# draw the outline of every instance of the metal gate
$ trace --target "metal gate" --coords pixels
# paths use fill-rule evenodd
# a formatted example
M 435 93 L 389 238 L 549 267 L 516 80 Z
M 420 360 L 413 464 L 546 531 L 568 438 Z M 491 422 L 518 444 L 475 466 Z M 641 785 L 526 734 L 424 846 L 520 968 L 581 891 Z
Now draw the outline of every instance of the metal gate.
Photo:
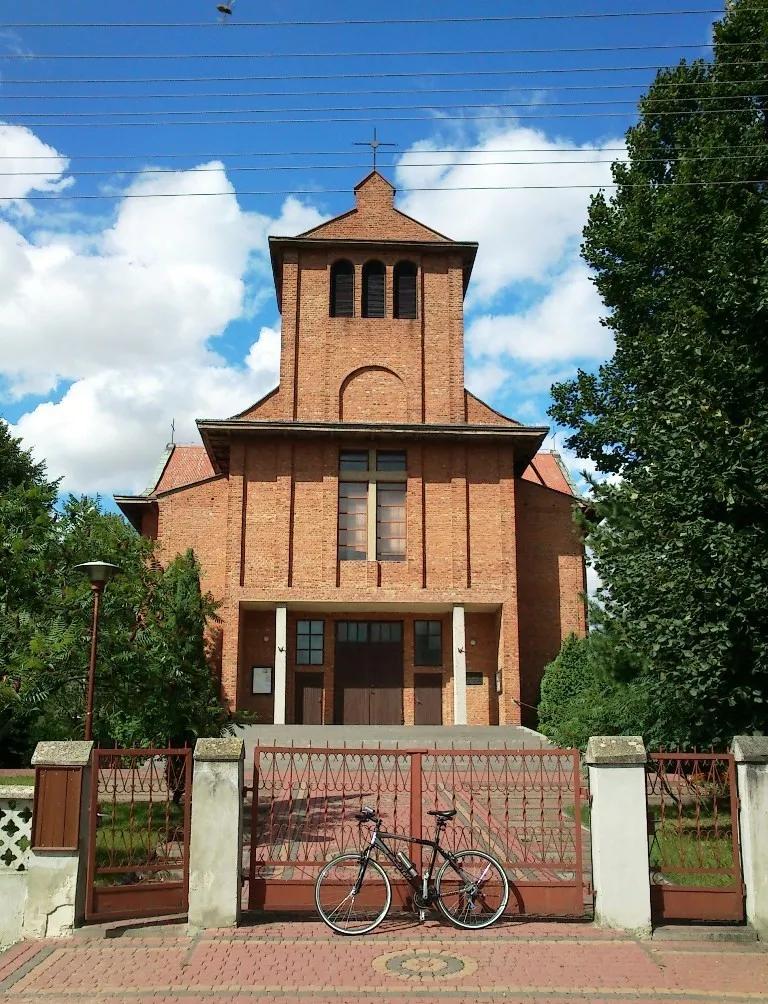
M 85 918 L 90 921 L 126 919 L 185 913 L 188 906 L 189 854 L 192 749 L 94 749 L 93 754 L 89 852 Z
M 731 754 L 683 753 L 649 754 L 647 792 L 652 915 L 654 922 L 679 921 L 743 921 L 745 916 L 743 887 L 738 839 L 738 801 L 734 758 Z
M 585 875 L 589 870 L 588 830 L 581 826 L 582 795 L 579 750 L 442 750 L 255 747 L 252 794 L 248 905 L 250 909 L 314 910 L 313 887 L 321 865 L 340 852 L 359 849 L 361 837 L 354 815 L 364 805 L 372 805 L 385 820 L 387 830 L 424 838 L 433 834 L 433 819 L 426 814 L 429 809 L 455 807 L 458 814 L 445 833 L 446 847 L 487 849 L 503 862 L 510 881 L 510 913 L 540 916 L 581 917 L 592 911 L 591 889 Z M 394 903 L 406 906 L 410 896 L 410 887 L 393 875 Z M 413 844 L 410 852 L 418 868 L 422 866 Z

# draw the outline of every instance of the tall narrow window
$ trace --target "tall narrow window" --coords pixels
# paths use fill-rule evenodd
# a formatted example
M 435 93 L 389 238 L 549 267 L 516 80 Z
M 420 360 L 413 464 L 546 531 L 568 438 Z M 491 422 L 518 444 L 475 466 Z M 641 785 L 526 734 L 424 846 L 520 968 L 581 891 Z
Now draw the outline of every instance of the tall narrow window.
M 320 620 L 298 620 L 297 625 L 296 652 L 296 663 L 304 665 L 322 665 L 324 660 L 324 622 Z
M 442 664 L 442 634 L 440 621 L 426 621 L 416 620 L 414 624 L 414 664 L 418 666 L 438 666 Z
M 338 260 L 331 266 L 330 295 L 330 317 L 352 317 L 354 312 L 354 268 L 352 262 L 345 260 Z
M 385 318 L 385 266 L 379 261 L 369 261 L 363 266 L 362 275 L 362 316 L 372 318 Z
M 368 490 L 368 482 L 339 481 L 338 550 L 340 560 L 367 560 L 368 520 L 367 516 Z
M 376 517 L 377 549 L 377 561 L 401 561 L 405 559 L 406 537 L 405 507 L 406 503 L 406 485 L 381 482 L 377 486 L 377 508 Z
M 394 271 L 394 317 L 404 319 L 415 319 L 417 315 L 417 270 L 415 265 L 408 261 L 403 261 L 396 264 Z

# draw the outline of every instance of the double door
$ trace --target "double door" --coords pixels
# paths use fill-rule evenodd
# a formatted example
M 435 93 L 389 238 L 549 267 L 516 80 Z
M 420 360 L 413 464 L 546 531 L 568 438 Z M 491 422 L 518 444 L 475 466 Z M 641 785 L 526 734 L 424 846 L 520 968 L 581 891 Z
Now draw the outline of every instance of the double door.
M 337 626 L 334 679 L 334 720 L 336 724 L 355 725 L 403 725 L 403 662 L 402 625 L 398 622 L 340 622 Z M 354 630 L 347 630 L 349 625 L 354 625 Z

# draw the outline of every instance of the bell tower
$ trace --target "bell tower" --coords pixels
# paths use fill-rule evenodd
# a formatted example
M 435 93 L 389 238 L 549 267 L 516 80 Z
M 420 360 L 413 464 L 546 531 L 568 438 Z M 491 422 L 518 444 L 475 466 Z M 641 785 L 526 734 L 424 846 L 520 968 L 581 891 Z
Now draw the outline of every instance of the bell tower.
M 271 237 L 270 246 L 282 320 L 280 384 L 281 418 L 307 422 L 348 422 L 452 424 L 465 422 L 463 319 L 463 299 L 478 245 L 455 242 L 394 208 L 395 187 L 375 169 L 355 187 L 356 207 L 295 238 Z

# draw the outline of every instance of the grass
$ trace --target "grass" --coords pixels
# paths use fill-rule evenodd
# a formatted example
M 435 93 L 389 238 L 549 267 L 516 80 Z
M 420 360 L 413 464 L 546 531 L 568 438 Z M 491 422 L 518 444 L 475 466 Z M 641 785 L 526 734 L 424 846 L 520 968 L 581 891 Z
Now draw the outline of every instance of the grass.
M 131 867 L 138 869 L 143 865 L 164 863 L 164 859 L 157 856 L 157 850 L 172 842 L 183 840 L 184 808 L 180 805 L 160 803 L 137 802 L 132 803 L 100 804 L 99 826 L 96 833 L 96 868 Z M 111 885 L 119 881 L 120 875 L 102 875 L 97 878 L 97 885 Z M 169 857 L 168 870 L 179 869 L 179 861 Z
M 34 786 L 34 775 L 17 775 L 7 776 L 0 774 L 0 786 Z
M 713 815 L 702 812 L 697 821 L 694 806 L 685 806 L 670 817 L 669 808 L 662 822 L 659 805 L 649 808 L 649 817 L 654 821 L 655 831 L 650 844 L 650 863 L 652 868 L 657 868 L 670 883 L 688 887 L 730 887 L 733 883 L 733 874 L 692 873 L 687 869 L 733 869 L 733 847 L 731 817 L 727 812 L 718 813 L 717 820 Z

